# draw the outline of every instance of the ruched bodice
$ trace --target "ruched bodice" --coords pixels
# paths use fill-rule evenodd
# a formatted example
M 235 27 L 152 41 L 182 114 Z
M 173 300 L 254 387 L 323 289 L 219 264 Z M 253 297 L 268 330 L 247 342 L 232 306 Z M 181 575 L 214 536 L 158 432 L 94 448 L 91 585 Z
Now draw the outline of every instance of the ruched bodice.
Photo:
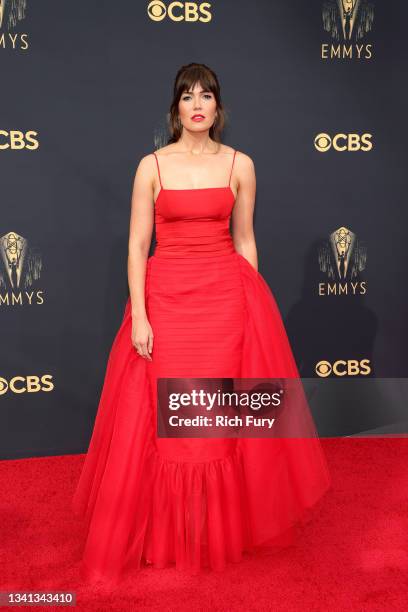
M 198 189 L 161 189 L 155 204 L 156 248 L 154 253 L 156 257 L 204 257 L 230 254 L 235 251 L 230 230 L 230 218 L 235 201 L 235 197 L 230 186 Z

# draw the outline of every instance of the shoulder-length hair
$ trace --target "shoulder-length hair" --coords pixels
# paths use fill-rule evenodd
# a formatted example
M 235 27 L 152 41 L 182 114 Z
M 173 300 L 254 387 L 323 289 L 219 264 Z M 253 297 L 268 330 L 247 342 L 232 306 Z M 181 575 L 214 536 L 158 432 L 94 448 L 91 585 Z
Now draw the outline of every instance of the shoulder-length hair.
M 199 82 L 203 90 L 211 91 L 215 98 L 217 106 L 217 116 L 209 131 L 210 138 L 217 142 L 221 143 L 221 135 L 226 122 L 226 113 L 221 100 L 220 88 L 217 76 L 206 64 L 191 63 L 181 67 L 178 71 L 174 82 L 173 97 L 168 117 L 168 124 L 170 135 L 168 140 L 168 144 L 177 142 L 181 136 L 182 130 L 182 125 L 179 119 L 178 108 L 179 101 L 184 92 L 194 88 L 195 84 Z

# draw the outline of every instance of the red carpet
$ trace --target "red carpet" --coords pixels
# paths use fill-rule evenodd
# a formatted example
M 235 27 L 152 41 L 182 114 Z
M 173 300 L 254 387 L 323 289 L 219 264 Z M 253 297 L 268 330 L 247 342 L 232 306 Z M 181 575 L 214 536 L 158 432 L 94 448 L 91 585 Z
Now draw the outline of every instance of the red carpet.
M 376 611 L 405 610 L 408 606 L 408 439 L 385 439 L 336 439 L 322 440 L 333 479 L 333 487 L 316 509 L 312 521 L 301 530 L 296 546 L 272 555 L 252 556 L 220 573 L 203 572 L 200 576 L 185 576 L 172 568 L 161 570 L 148 567 L 132 575 L 113 592 L 88 587 L 78 580 L 78 567 L 82 548 L 83 526 L 71 515 L 70 504 L 84 456 L 66 456 L 0 462 L 0 481 L 1 491 L 0 514 L 1 525 L 0 590 L 71 590 L 77 592 L 77 607 L 81 610 L 213 610 L 334 611 Z

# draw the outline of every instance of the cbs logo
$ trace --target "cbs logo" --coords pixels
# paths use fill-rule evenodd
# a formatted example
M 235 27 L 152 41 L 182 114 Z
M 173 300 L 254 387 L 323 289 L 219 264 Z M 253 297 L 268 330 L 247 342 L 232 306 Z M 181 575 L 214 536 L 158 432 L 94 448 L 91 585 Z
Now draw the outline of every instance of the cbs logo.
M 326 152 L 331 148 L 341 152 L 344 151 L 369 151 L 374 147 L 371 141 L 372 135 L 367 133 L 361 135 L 357 134 L 338 134 L 333 137 L 325 133 L 319 133 L 314 140 L 314 147 L 320 152 Z
M 4 378 L 0 377 L 0 395 L 4 394 L 9 390 L 16 394 L 27 393 L 33 393 L 42 391 L 47 392 L 52 391 L 54 388 L 51 375 L 44 375 L 41 377 L 34 375 L 29 375 L 27 376 L 15 376 L 9 382 Z
M 9 149 L 16 150 L 25 149 L 34 150 L 39 147 L 39 143 L 35 136 L 38 136 L 37 132 L 33 131 L 29 131 L 24 134 L 23 132 L 15 130 L 10 130 L 9 132 L 4 130 L 0 130 L 0 150 L 5 149 Z
M 207 22 L 211 21 L 212 16 L 209 10 L 211 8 L 211 4 L 207 2 L 200 3 L 194 2 L 184 2 L 176 1 L 170 2 L 167 6 L 162 0 L 152 0 L 148 5 L 147 12 L 150 19 L 157 22 L 162 21 L 167 16 L 173 21 L 179 21 L 194 22 L 198 21 L 203 22 Z
M 327 377 L 332 374 L 336 376 L 348 376 L 367 375 L 371 373 L 370 362 L 368 359 L 356 360 L 350 359 L 348 360 L 338 360 L 331 364 L 327 360 L 322 360 L 316 364 L 315 371 L 319 377 Z

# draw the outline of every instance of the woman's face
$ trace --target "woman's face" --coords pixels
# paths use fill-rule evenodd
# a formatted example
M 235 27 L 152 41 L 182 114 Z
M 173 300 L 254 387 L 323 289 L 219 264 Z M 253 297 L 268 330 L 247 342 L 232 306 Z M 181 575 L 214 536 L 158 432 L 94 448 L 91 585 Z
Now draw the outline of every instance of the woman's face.
M 209 91 L 203 91 L 200 83 L 196 83 L 192 91 L 184 91 L 180 99 L 178 108 L 180 120 L 184 128 L 193 131 L 200 131 L 209 130 L 213 124 L 216 117 L 217 111 L 216 99 L 213 93 Z

